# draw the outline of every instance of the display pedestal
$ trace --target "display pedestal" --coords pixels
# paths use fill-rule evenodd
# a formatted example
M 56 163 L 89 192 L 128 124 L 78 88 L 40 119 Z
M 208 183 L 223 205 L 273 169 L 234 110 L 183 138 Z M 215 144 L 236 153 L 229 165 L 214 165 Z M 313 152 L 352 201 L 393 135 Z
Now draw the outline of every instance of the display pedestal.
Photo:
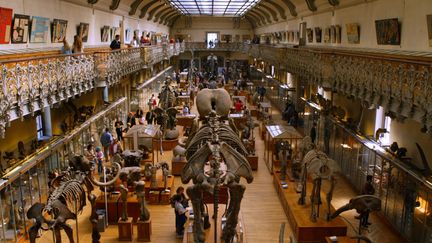
M 158 204 L 159 202 L 159 191 L 151 191 L 149 192 L 148 203 L 151 204 Z
M 322 203 L 320 206 L 320 216 L 317 220 L 317 222 L 310 221 L 310 213 L 311 207 L 309 198 L 312 188 L 312 184 L 308 182 L 307 186 L 306 205 L 299 205 L 297 204 L 300 194 L 296 193 L 295 188 L 296 187 L 295 183 L 288 183 L 288 188 L 284 189 L 281 186 L 280 173 L 273 173 L 273 179 L 274 185 L 284 210 L 286 214 L 298 243 L 317 243 L 326 242 L 325 237 L 332 236 L 346 236 L 347 230 L 347 225 L 339 216 L 329 222 L 324 219 L 326 211 L 325 195 L 322 195 Z M 333 213 L 335 208 L 331 207 Z
M 354 239 L 349 238 L 351 237 L 343 236 L 337 236 L 337 243 L 358 243 L 358 240 Z M 331 241 L 329 237 L 326 237 L 326 243 L 333 243 L 335 242 Z
M 177 160 L 174 158 L 173 157 L 172 164 L 172 175 L 180 176 L 182 172 L 183 168 L 186 164 L 187 162 L 185 158 L 181 159 L 182 160 Z
M 151 217 L 149 220 L 145 221 L 137 221 L 137 232 L 138 236 L 137 237 L 137 241 L 148 242 L 152 241 L 151 240 L 152 229 L 151 228 Z
M 178 145 L 178 139 L 174 139 L 172 140 L 162 140 L 162 147 L 164 151 L 171 150 Z M 153 140 L 153 148 L 160 148 L 157 146 L 160 146 L 159 143 L 161 141 L 157 140 Z
M 133 231 L 133 226 L 132 224 L 133 218 L 130 217 L 129 216 L 127 221 L 122 221 L 120 218 L 118 221 L 118 227 L 119 241 L 132 241 Z
M 258 156 L 256 155 L 250 155 L 246 157 L 248 158 L 247 159 L 252 169 L 253 170 L 257 170 L 258 168 Z
M 169 191 L 164 191 L 160 192 L 160 199 L 159 204 L 167 205 L 170 204 L 171 192 Z

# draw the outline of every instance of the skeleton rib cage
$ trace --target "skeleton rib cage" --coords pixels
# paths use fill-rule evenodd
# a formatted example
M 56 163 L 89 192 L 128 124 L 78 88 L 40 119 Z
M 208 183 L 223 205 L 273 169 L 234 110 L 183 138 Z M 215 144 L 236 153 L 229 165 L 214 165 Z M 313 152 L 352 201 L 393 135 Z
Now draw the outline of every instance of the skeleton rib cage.
M 57 204 L 59 200 L 74 216 L 76 218 L 86 204 L 85 191 L 80 180 L 72 179 L 67 181 L 62 181 L 59 187 L 55 188 L 55 190 L 50 194 L 45 210 L 49 211 L 57 208 Z M 54 211 L 54 215 L 55 214 L 59 213 Z

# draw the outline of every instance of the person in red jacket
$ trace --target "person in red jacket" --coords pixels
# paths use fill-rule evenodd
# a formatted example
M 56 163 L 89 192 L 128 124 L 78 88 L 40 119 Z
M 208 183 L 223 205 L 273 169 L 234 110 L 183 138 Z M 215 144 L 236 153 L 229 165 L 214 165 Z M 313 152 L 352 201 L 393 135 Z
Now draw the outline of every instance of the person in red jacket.
M 234 107 L 235 105 L 235 110 L 238 114 L 239 113 L 242 111 L 243 107 L 243 102 L 239 99 L 238 99 L 235 104 Z

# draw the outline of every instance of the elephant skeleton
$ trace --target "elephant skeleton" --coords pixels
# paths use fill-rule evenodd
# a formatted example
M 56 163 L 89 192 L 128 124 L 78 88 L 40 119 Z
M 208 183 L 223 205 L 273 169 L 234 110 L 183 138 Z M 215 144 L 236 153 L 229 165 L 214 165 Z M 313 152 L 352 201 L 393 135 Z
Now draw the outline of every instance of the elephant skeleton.
M 206 191 L 214 195 L 214 213 L 213 217 L 216 225 L 218 208 L 218 195 L 220 186 L 225 186 L 229 189 L 230 199 L 228 207 L 226 224 L 222 233 L 222 239 L 226 242 L 232 242 L 233 238 L 236 233 L 236 228 L 241 201 L 246 187 L 240 183 L 240 177 L 244 177 L 249 184 L 253 181 L 253 177 L 251 168 L 245 156 L 246 152 L 239 138 L 235 135 L 236 138 L 229 138 L 235 132 L 225 133 L 229 127 L 223 126 L 216 112 L 212 111 L 206 118 L 207 124 L 202 127 L 196 134 L 188 146 L 186 156 L 188 161 L 183 169 L 181 177 L 183 183 L 186 184 L 192 179 L 194 185 L 187 188 L 187 194 L 191 198 L 195 216 L 194 225 L 194 242 L 199 243 L 205 242 L 203 215 L 203 192 Z M 215 238 L 213 242 L 217 242 L 217 227 L 214 227 L 215 232 L 214 234 Z M 243 149 L 238 150 L 229 144 L 238 143 L 236 147 Z M 198 137 L 199 141 L 194 138 Z
M 309 175 L 313 182 L 313 186 L 311 196 L 311 213 L 310 218 L 312 222 L 316 222 L 316 221 L 319 216 L 319 206 L 321 202 L 321 185 L 323 179 L 330 181 L 330 188 L 326 195 L 327 210 L 327 214 L 326 219 L 330 221 L 331 206 L 331 202 L 334 188 L 335 184 L 335 180 L 334 173 L 339 170 L 339 168 L 335 161 L 331 159 L 323 152 L 316 149 L 313 149 L 306 154 L 303 159 L 302 164 L 301 180 L 297 187 L 297 192 L 302 193 L 298 201 L 298 204 L 303 205 L 306 203 L 306 191 L 307 179 Z
M 170 85 L 171 80 L 169 79 L 167 79 L 164 84 L 160 93 L 159 94 L 159 102 L 158 106 L 165 110 L 171 107 L 174 107 L 176 103 L 176 95 L 173 89 Z
M 60 230 L 64 229 L 70 242 L 74 243 L 72 228 L 65 222 L 70 219 L 76 220 L 78 215 L 82 210 L 86 204 L 86 190 L 87 192 L 87 198 L 90 202 L 92 207 L 90 218 L 92 225 L 92 243 L 99 243 L 100 236 L 95 206 L 96 196 L 92 193 L 94 186 L 107 186 L 113 184 L 119 178 L 120 164 L 114 163 L 117 172 L 113 179 L 104 183 L 96 181 L 92 176 L 92 171 L 90 162 L 82 155 L 71 156 L 69 161 L 69 165 L 68 169 L 64 171 L 52 181 L 53 189 L 48 198 L 46 205 L 42 203 L 36 203 L 30 207 L 27 213 L 27 217 L 36 221 L 29 230 L 30 243 L 35 243 L 39 229 L 50 230 L 54 230 L 55 242 L 61 242 L 61 237 Z M 48 219 L 43 216 L 46 214 L 51 215 L 53 219 Z M 49 227 L 41 227 L 47 225 Z

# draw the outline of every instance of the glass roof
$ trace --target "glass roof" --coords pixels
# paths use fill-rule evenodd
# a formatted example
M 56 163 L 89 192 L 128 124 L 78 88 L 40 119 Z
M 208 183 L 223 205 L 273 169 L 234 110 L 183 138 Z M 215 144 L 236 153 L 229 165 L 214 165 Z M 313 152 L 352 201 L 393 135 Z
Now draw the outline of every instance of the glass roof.
M 249 10 L 261 1 L 259 0 L 169 0 L 168 2 L 175 8 L 185 15 L 199 15 L 222 16 L 242 16 Z

